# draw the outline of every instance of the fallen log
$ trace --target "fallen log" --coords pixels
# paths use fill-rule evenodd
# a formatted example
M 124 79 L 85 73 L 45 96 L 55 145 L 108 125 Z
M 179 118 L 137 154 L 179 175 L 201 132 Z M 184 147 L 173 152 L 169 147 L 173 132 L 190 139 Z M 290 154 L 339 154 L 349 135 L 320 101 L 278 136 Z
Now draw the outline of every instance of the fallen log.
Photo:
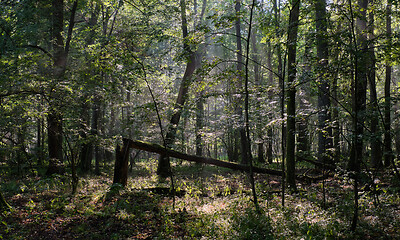
M 228 168 L 235 170 L 244 171 L 249 171 L 249 166 L 247 165 L 239 164 L 207 157 L 204 157 L 182 153 L 171 149 L 168 149 L 158 144 L 150 143 L 142 141 L 128 139 L 124 139 L 124 144 L 126 144 L 131 148 L 133 148 L 150 152 L 161 154 L 163 154 L 167 156 L 185 160 L 194 162 L 208 164 Z M 260 173 L 272 175 L 282 176 L 282 171 L 270 169 L 255 167 L 251 169 L 256 173 Z

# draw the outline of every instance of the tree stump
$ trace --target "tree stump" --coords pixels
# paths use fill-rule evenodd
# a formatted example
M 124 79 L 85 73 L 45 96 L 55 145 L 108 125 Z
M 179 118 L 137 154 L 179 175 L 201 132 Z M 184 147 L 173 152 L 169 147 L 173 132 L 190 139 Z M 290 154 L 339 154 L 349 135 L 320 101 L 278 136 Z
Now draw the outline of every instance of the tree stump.
M 119 183 L 123 186 L 127 186 L 128 171 L 129 149 L 130 149 L 128 140 L 124 138 L 123 142 L 123 146 L 122 148 L 118 145 L 117 144 L 116 151 L 116 157 L 115 162 L 114 175 L 113 184 Z

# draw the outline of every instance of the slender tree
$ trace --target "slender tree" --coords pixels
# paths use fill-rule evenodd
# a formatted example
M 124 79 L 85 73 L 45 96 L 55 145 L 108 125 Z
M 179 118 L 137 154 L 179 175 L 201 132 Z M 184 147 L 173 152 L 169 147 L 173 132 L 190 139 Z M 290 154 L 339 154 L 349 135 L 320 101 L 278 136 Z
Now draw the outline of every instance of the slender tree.
M 330 91 L 329 78 L 327 77 L 328 55 L 328 40 L 326 36 L 327 28 L 326 5 L 326 0 L 315 0 L 315 12 L 316 34 L 316 44 L 317 52 L 318 70 L 319 68 L 317 81 L 318 87 L 318 107 L 319 111 L 318 116 L 318 159 L 322 162 L 327 162 L 328 156 L 327 149 L 330 149 L 332 146 L 332 130 L 330 126 L 330 122 L 331 118 L 330 113 Z
M 385 100 L 384 111 L 384 166 L 388 166 L 391 164 L 393 156 L 392 149 L 391 124 L 391 81 L 392 69 L 389 57 L 390 55 L 391 42 L 392 28 L 392 22 L 391 15 L 392 7 L 391 0 L 388 1 L 386 8 L 386 52 L 385 79 L 384 95 Z
M 286 174 L 287 182 L 289 186 L 292 190 L 296 190 L 295 171 L 295 133 L 296 129 L 295 125 L 296 105 L 295 101 L 296 99 L 296 89 L 295 82 L 297 70 L 296 67 L 296 59 L 297 39 L 299 19 L 300 0 L 291 0 L 291 6 L 289 19 L 288 34 L 287 42 L 288 60 L 288 76 L 287 103 L 287 146 L 286 153 Z
M 352 232 L 356 229 L 358 219 L 358 186 L 359 178 L 358 176 L 362 160 L 364 145 L 363 137 L 364 133 L 364 128 L 366 104 L 367 74 L 368 60 L 369 55 L 368 50 L 366 13 L 368 8 L 368 0 L 358 0 L 356 26 L 352 23 L 352 32 L 355 26 L 356 34 L 353 33 L 354 59 L 354 64 L 353 105 L 352 109 L 353 119 L 353 135 L 350 158 L 349 159 L 348 169 L 353 172 L 354 182 L 354 212 L 351 227 Z M 350 1 L 350 10 L 353 11 L 352 3 Z
M 253 59 L 254 79 L 255 85 L 257 89 L 257 98 L 259 98 L 260 94 L 259 90 L 261 86 L 261 81 L 259 57 L 257 56 L 259 55 L 257 45 L 257 35 L 256 28 L 253 28 L 251 34 L 252 58 Z M 262 139 L 262 129 L 260 125 L 261 120 L 261 116 L 259 115 L 257 119 L 256 128 L 257 133 L 258 137 L 257 150 L 257 161 L 261 163 L 265 162 L 264 157 L 264 145 Z M 256 109 L 260 109 L 260 105 L 258 101 L 256 101 L 256 105 L 255 107 Z M 269 49 L 269 53 L 271 53 L 270 48 Z M 267 56 L 268 59 L 271 56 Z M 269 66 L 271 70 L 271 68 L 273 67 Z
M 368 74 L 368 78 L 370 93 L 370 107 L 371 115 L 370 126 L 371 136 L 370 140 L 371 152 L 371 159 L 370 161 L 373 167 L 378 167 L 382 165 L 382 145 L 381 134 L 379 124 L 379 110 L 377 93 L 376 80 L 376 66 L 375 47 L 374 43 L 375 39 L 374 32 L 374 10 L 369 11 L 368 28 L 368 40 L 369 44 L 368 49 Z M 373 0 L 370 0 L 370 5 L 373 6 L 374 2 Z
M 241 0 L 235 0 L 235 9 L 236 17 L 235 21 L 236 41 L 237 73 L 237 81 L 236 85 L 240 92 L 243 85 L 243 69 L 244 63 L 242 58 L 243 54 L 242 45 L 241 22 Z M 243 102 L 243 98 L 240 94 L 235 101 L 235 113 L 239 120 L 239 126 L 236 130 L 236 138 L 241 140 L 240 141 L 241 161 L 244 165 L 248 163 L 249 152 L 246 134 L 244 125 L 243 116 L 243 109 L 242 105 L 244 101 Z M 238 144 L 234 144 L 237 146 Z
M 204 94 L 204 90 L 202 89 L 197 93 L 196 100 L 196 127 L 195 125 L 196 137 L 195 141 L 196 147 L 196 155 L 201 156 L 203 156 L 203 146 L 202 131 L 204 124 L 204 101 L 205 103 Z M 196 69 L 199 69 L 201 67 L 201 63 L 203 56 L 207 55 L 206 51 L 206 48 L 204 44 L 199 45 L 199 49 L 196 53 Z M 207 2 L 207 0 L 203 0 L 203 5 L 202 7 L 200 16 L 203 16 L 206 8 Z M 197 1 L 195 0 L 194 4 L 195 8 L 194 7 L 195 15 L 197 15 Z M 199 77 L 198 75 L 197 80 L 200 84 L 203 81 L 200 75 Z M 199 23 L 195 23 L 195 27 Z

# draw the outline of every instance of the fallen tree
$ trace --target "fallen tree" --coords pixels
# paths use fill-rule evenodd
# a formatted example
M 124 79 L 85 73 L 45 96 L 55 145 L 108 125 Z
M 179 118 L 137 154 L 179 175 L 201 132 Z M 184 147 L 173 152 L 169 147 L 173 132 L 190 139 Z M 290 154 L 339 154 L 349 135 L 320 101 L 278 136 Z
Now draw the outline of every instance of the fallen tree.
M 213 165 L 232 169 L 245 172 L 249 171 L 249 166 L 247 165 L 224 161 L 212 158 L 193 155 L 183 153 L 170 149 L 164 147 L 158 144 L 150 143 L 142 141 L 128 139 L 124 138 L 123 141 L 124 146 L 122 148 L 118 146 L 117 147 L 115 170 L 114 173 L 121 176 L 114 175 L 114 183 L 121 183 L 124 187 L 127 183 L 127 166 L 129 153 L 129 149 L 132 148 L 155 153 L 188 161 Z M 253 172 L 258 173 L 273 175 L 282 176 L 282 172 L 278 170 L 269 169 L 256 167 L 252 167 Z M 125 172 L 125 165 L 126 167 L 126 175 Z

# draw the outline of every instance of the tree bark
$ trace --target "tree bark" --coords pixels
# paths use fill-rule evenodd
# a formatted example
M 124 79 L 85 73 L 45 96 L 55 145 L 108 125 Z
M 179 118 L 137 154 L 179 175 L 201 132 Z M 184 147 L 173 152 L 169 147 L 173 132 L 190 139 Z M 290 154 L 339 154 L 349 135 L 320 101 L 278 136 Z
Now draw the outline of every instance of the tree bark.
M 296 105 L 295 101 L 296 97 L 296 91 L 295 82 L 297 70 L 296 67 L 296 52 L 297 38 L 299 19 L 300 0 L 292 0 L 291 3 L 292 8 L 290 12 L 288 32 L 288 70 L 287 109 L 287 129 L 286 170 L 286 174 L 287 182 L 289 186 L 292 190 L 296 190 L 295 171 L 295 133 L 296 129 L 295 125 Z

